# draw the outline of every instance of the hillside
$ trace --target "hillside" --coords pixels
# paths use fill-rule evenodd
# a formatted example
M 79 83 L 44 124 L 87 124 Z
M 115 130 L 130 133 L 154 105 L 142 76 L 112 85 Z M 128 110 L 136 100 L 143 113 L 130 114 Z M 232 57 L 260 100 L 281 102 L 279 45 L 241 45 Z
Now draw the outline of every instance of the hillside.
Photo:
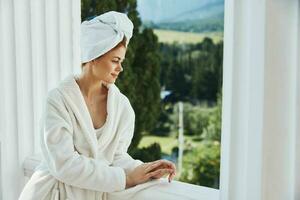
M 223 33 L 221 32 L 202 33 L 198 33 L 182 32 L 176 31 L 164 30 L 154 29 L 154 33 L 158 36 L 159 42 L 168 43 L 172 43 L 176 41 L 176 42 L 181 43 L 191 43 L 193 44 L 201 42 L 205 37 L 213 38 L 211 39 L 215 42 L 213 43 L 217 43 L 222 40 L 223 40 Z

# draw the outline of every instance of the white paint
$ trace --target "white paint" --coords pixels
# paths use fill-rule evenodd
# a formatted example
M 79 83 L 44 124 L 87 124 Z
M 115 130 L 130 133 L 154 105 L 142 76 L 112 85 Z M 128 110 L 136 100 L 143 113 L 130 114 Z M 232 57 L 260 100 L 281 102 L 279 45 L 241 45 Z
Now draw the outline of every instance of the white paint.
M 178 126 L 178 142 L 179 146 L 178 151 L 178 168 L 179 176 L 182 172 L 183 155 L 184 143 L 184 132 L 183 115 L 183 104 L 184 103 L 180 102 L 178 104 L 179 109 L 177 110 L 179 111 L 178 114 L 179 123 Z

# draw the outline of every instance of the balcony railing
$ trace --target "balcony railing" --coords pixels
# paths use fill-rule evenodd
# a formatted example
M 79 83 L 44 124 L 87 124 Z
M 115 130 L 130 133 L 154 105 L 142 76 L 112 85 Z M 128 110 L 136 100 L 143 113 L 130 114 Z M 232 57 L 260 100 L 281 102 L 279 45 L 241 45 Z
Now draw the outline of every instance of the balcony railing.
M 177 181 L 173 181 L 177 183 L 176 186 L 175 190 L 170 190 L 170 193 L 175 192 L 174 195 L 182 192 L 183 194 L 187 193 L 194 197 L 196 198 L 194 199 L 207 200 L 218 200 L 219 198 L 219 190 L 211 188 L 200 186 L 182 182 Z M 24 171 L 24 175 L 29 178 L 31 177 L 31 176 L 34 172 L 34 170 L 40 162 L 41 160 L 41 155 L 33 155 L 35 156 L 28 157 L 25 161 L 23 165 Z

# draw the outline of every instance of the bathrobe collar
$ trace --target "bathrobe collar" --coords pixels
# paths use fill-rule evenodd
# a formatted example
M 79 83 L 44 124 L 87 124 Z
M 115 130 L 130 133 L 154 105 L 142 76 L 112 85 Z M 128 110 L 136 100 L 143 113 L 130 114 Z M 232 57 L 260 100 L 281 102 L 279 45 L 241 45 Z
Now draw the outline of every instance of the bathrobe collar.
M 70 75 L 63 81 L 61 83 L 58 88 L 61 92 L 67 104 L 71 107 L 71 111 L 73 112 L 81 127 L 82 133 L 90 145 L 95 159 L 101 151 L 101 150 L 105 150 L 118 134 L 115 134 L 118 129 L 119 124 L 123 105 L 121 99 L 121 94 L 119 90 L 115 84 L 107 84 L 108 91 L 107 102 L 107 118 L 104 126 L 103 132 L 98 140 L 96 136 L 94 126 L 86 104 L 84 98 L 78 85 L 75 79 L 74 75 Z

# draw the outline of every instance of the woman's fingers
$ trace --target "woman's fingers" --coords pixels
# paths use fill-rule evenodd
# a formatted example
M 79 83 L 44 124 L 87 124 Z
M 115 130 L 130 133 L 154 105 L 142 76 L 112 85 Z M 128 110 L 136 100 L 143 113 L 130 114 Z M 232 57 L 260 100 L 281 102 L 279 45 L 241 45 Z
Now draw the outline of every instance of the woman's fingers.
M 173 179 L 175 175 L 175 170 L 174 172 L 170 174 L 168 178 L 168 179 L 170 183 Z
M 166 160 L 164 160 L 164 162 L 166 165 L 174 170 L 176 170 L 176 167 L 174 163 L 170 161 Z
M 162 159 L 163 160 L 157 160 L 158 163 L 159 161 L 159 163 L 169 167 L 173 169 L 176 169 L 176 167 L 174 163 L 170 161 Z
M 164 169 L 159 169 L 155 171 L 148 173 L 149 178 L 153 177 L 157 177 L 156 178 L 160 176 L 161 177 L 166 174 L 169 174 L 175 172 L 171 169 L 166 169 L 166 168 Z
M 170 161 L 166 160 L 162 160 L 164 159 L 160 160 L 158 160 L 151 163 L 156 165 L 154 166 L 158 166 L 157 167 L 160 166 L 160 168 L 164 168 L 165 167 L 173 169 L 175 171 L 176 171 L 176 167 L 174 163 Z M 155 169 L 155 167 L 153 168 L 151 169 Z
M 145 168 L 145 172 L 147 173 L 151 171 L 162 167 L 159 166 L 162 166 L 164 164 L 163 161 L 164 160 L 158 160 L 156 161 L 155 161 L 147 163 L 148 166 Z
M 160 164 L 159 162 L 150 162 L 152 163 L 148 163 L 148 165 L 145 169 L 146 174 L 147 173 L 158 167 Z
M 169 174 L 168 179 L 168 180 L 170 183 L 173 179 L 176 173 L 176 168 L 175 164 L 170 161 L 161 159 L 163 160 L 157 160 L 153 162 L 146 163 L 145 172 L 146 173 L 148 178 L 153 178 L 158 179 L 162 177 L 166 174 Z

